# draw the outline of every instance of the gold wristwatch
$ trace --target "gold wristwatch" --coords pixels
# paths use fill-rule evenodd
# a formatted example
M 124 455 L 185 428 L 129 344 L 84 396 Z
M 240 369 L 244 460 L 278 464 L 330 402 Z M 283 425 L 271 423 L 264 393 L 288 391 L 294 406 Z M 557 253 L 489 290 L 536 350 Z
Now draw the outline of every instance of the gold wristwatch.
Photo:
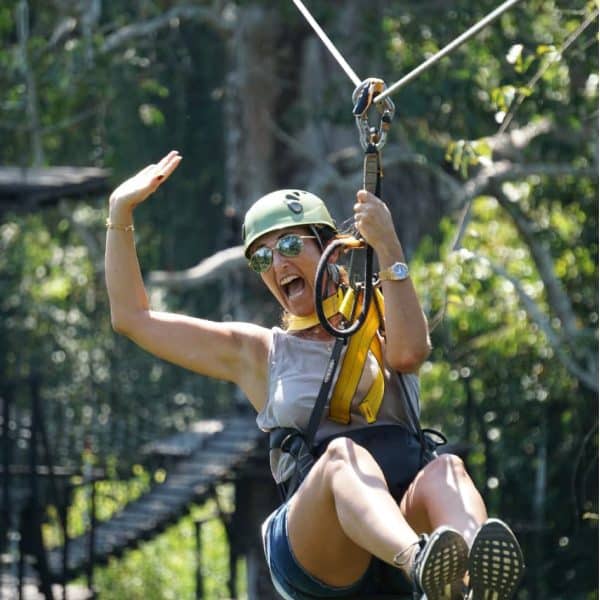
M 409 275 L 409 269 L 406 263 L 400 262 L 396 262 L 391 265 L 385 269 L 379 270 L 379 281 L 401 281 L 407 279 Z

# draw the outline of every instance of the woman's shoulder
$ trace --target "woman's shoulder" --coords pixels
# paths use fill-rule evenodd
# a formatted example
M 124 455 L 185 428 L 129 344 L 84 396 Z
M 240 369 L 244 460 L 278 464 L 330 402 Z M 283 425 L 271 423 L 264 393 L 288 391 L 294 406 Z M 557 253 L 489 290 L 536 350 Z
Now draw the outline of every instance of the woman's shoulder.
M 268 350 L 272 342 L 273 334 L 271 329 L 263 326 L 248 322 L 237 322 L 230 322 L 225 326 L 229 327 L 234 336 L 239 336 L 241 342 L 246 341 L 263 346 L 264 348 Z

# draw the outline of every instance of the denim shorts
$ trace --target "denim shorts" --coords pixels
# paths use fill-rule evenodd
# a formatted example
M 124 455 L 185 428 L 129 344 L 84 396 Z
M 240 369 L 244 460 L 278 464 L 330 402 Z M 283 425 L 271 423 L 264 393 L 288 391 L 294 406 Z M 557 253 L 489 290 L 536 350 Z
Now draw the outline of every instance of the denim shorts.
M 345 587 L 337 587 L 331 586 L 310 575 L 302 568 L 293 554 L 288 540 L 287 529 L 287 517 L 289 503 L 284 503 L 265 520 L 262 527 L 263 545 L 273 584 L 278 593 L 286 600 L 312 600 L 320 598 L 335 598 L 360 597 L 368 594 L 396 592 L 395 598 L 410 597 L 411 585 L 401 571 L 374 558 L 364 576 L 355 584 Z

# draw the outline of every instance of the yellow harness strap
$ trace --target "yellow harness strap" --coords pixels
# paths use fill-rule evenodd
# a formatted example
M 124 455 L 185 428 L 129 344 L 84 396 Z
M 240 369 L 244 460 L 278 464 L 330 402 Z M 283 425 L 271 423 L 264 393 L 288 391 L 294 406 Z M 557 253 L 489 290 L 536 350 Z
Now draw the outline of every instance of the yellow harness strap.
M 377 334 L 380 327 L 380 315 L 384 315 L 383 296 L 379 289 L 375 289 L 373 299 L 362 327 L 350 339 L 330 401 L 329 419 L 342 424 L 349 424 L 351 404 L 367 361 L 369 349 L 378 361 L 378 368 L 374 380 L 358 408 L 367 422 L 372 423 L 376 420 L 383 398 L 384 389 L 383 360 L 381 342 Z M 346 320 L 350 320 L 354 307 L 361 300 L 360 295 L 357 303 L 356 292 L 351 288 L 347 289 L 345 294 L 340 287 L 336 294 L 327 298 L 323 303 L 324 312 L 328 319 L 338 313 L 342 314 Z M 310 328 L 320 323 L 318 317 L 314 312 L 312 315 L 302 316 L 289 315 L 287 331 L 296 331 Z
M 301 316 L 289 315 L 287 323 L 287 331 L 296 331 L 310 328 L 319 324 L 319 319 L 316 313 L 312 313 L 311 315 Z M 337 293 L 325 299 L 323 302 L 324 313 L 328 319 L 340 312 L 340 308 L 344 297 L 344 293 L 342 289 L 338 288 Z
M 351 337 L 330 402 L 329 419 L 342 424 L 348 424 L 351 418 L 350 414 L 351 404 L 357 388 L 366 363 L 369 350 L 373 353 L 378 363 L 378 368 L 375 378 L 366 395 L 359 405 L 359 410 L 368 423 L 372 423 L 376 420 L 383 398 L 384 388 L 383 361 L 381 343 L 377 333 L 380 327 L 379 313 L 383 314 L 383 296 L 377 288 L 374 292 L 374 300 L 370 306 L 364 323 L 357 333 Z M 349 288 L 340 307 L 340 311 L 348 321 L 351 317 L 352 308 L 355 304 L 355 291 Z

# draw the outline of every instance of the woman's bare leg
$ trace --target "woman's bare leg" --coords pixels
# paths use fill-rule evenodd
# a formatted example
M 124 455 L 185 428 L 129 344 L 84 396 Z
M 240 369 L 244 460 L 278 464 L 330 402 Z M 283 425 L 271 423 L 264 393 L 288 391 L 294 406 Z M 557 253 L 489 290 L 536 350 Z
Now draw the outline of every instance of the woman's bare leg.
M 466 471 L 463 461 L 455 455 L 443 454 L 422 469 L 410 486 L 402 500 L 400 507 L 408 522 L 418 532 L 428 532 L 443 524 L 451 526 L 459 532 L 470 546 L 479 527 L 487 518 L 487 511 L 480 494 Z
M 296 558 L 306 570 L 321 581 L 334 586 L 346 586 L 356 582 L 365 572 L 373 555 L 391 564 L 395 555 L 412 547 L 418 540 L 418 536 L 408 524 L 398 506 L 389 492 L 381 469 L 367 451 L 346 438 L 338 438 L 331 443 L 322 457 L 315 465 L 291 502 L 288 517 L 288 532 L 291 548 Z

